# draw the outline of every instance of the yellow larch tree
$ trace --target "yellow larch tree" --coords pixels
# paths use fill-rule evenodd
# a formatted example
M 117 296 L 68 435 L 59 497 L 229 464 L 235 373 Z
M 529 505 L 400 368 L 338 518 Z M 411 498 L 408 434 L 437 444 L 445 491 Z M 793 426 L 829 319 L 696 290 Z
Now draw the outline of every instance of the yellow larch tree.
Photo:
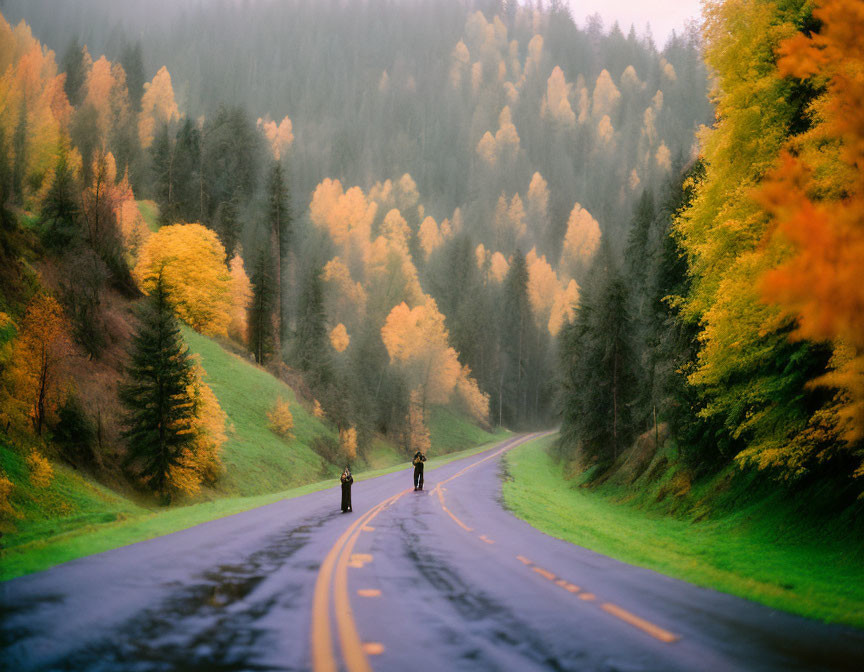
M 575 315 L 576 308 L 579 298 L 579 287 L 575 280 L 571 279 L 566 287 L 556 292 L 548 323 L 548 328 L 549 332 L 553 337 L 558 335 L 562 327 L 567 323 L 571 323 Z
M 269 421 L 269 428 L 278 435 L 284 438 L 291 438 L 294 425 L 294 421 L 289 402 L 285 401 L 280 396 L 272 409 L 266 414 Z
M 574 127 L 576 120 L 576 116 L 570 104 L 569 98 L 572 85 L 567 83 L 563 72 L 559 66 L 555 66 L 547 81 L 547 91 L 541 103 L 541 116 L 550 119 L 566 127 Z
M 337 352 L 342 353 L 347 349 L 350 343 L 350 337 L 344 324 L 339 322 L 329 333 L 330 342 L 333 349 Z
M 248 309 L 253 294 L 250 280 L 245 270 L 242 258 L 238 252 L 230 262 L 230 294 L 231 302 L 230 321 L 228 327 L 228 335 L 234 340 L 245 345 L 248 341 Z
M 274 160 L 279 161 L 286 155 L 294 139 L 292 120 L 286 115 L 279 124 L 269 119 L 259 118 L 257 122 L 257 126 L 264 136 L 270 148 Z
M 426 259 L 443 243 L 443 238 L 436 222 L 431 216 L 427 216 L 422 222 L 419 229 L 418 234 L 420 245 Z
M 571 277 L 577 277 L 589 267 L 593 257 L 600 245 L 601 233 L 598 223 L 591 214 L 577 202 L 569 215 L 562 254 L 562 268 Z
M 52 296 L 43 293 L 35 296 L 30 302 L 21 321 L 18 334 L 12 343 L 10 363 L 4 374 L 7 388 L 11 390 L 11 408 L 5 409 L 9 421 L 20 420 L 28 417 L 35 433 L 40 436 L 46 424 L 58 407 L 65 361 L 73 352 L 70 336 L 72 328 L 59 303 Z
M 603 69 L 596 80 L 592 96 L 592 117 L 599 119 L 605 115 L 612 115 L 615 111 L 620 100 L 621 95 L 612 78 L 607 70 Z
M 150 236 L 141 248 L 139 258 L 134 270 L 134 276 L 144 292 L 149 293 L 161 273 L 178 316 L 198 332 L 207 335 L 227 335 L 232 316 L 232 281 L 231 274 L 226 266 L 226 253 L 215 232 L 197 223 L 164 226 Z
M 151 82 L 144 84 L 145 88 L 141 101 L 141 109 L 138 120 L 138 126 L 139 138 L 142 148 L 146 149 L 151 146 L 157 129 L 163 124 L 170 123 L 178 120 L 180 115 L 178 106 L 175 99 L 171 78 L 167 69 L 164 65 L 158 71 Z

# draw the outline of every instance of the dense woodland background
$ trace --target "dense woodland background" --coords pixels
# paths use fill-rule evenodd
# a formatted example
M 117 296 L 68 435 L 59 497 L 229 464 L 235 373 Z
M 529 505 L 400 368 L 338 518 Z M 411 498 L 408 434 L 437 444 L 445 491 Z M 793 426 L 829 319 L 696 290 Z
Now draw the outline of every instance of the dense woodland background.
M 337 440 L 316 450 L 333 463 L 362 457 L 380 436 L 412 450 L 428 448 L 431 409 L 445 406 L 485 427 L 531 428 L 561 424 L 560 458 L 605 474 L 637 440 L 668 449 L 685 483 L 729 468 L 759 471 L 779 488 L 830 481 L 841 506 L 852 506 L 861 490 L 862 366 L 861 231 L 854 214 L 862 192 L 854 107 L 861 76 L 830 64 L 860 57 L 860 49 L 836 29 L 853 9 L 839 0 L 815 16 L 813 2 L 708 2 L 704 26 L 687 26 L 660 46 L 647 34 L 590 18 L 579 28 L 562 3 L 436 1 L 386 2 L 154 2 L 132 7 L 107 1 L 6 0 L 0 30 L 0 131 L 3 209 L 3 417 L 7 439 L 44 473 L 58 455 L 97 474 L 118 474 L 157 493 L 193 493 L 218 481 L 226 418 L 199 365 L 185 359 L 179 320 L 249 358 L 291 384 L 312 415 L 333 427 Z M 174 420 L 147 417 L 147 359 L 159 341 L 166 375 L 176 383 Z M 171 460 L 154 464 L 151 428 L 165 421 L 179 429 Z M 288 406 L 273 408 L 272 431 L 290 436 L 292 420 Z M 158 213 L 159 229 L 145 225 L 148 209 Z M 38 348 L 52 342 L 56 366 Z M 68 385 L 72 358 L 79 385 Z

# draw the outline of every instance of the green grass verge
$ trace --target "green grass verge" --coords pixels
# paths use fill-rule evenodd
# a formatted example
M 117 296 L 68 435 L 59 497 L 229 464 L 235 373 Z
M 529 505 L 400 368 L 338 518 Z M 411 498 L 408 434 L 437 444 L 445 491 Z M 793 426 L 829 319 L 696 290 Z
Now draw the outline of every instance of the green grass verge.
M 646 567 L 696 584 L 751 599 L 779 609 L 822 620 L 864 627 L 864 567 L 858 535 L 841 535 L 835 529 L 796 523 L 796 513 L 776 500 L 759 502 L 724 511 L 721 515 L 696 522 L 622 503 L 623 488 L 607 491 L 585 488 L 563 478 L 561 467 L 548 455 L 548 448 L 558 437 L 552 436 L 519 447 L 507 453 L 506 462 L 511 479 L 503 487 L 505 504 L 518 516 L 545 533 L 629 563 Z
M 153 233 L 159 229 L 158 217 L 159 215 L 158 206 L 153 200 L 138 200 L 137 203 L 139 211 L 144 219 L 147 226 Z
M 70 498 L 80 506 L 75 517 L 46 519 L 42 526 L 28 526 L 27 531 L 5 541 L 15 541 L 15 545 L 5 550 L 0 565 L 0 582 L 42 570 L 64 562 L 182 530 L 209 521 L 245 511 L 268 504 L 338 486 L 334 479 L 312 483 L 285 491 L 250 497 L 225 498 L 182 507 L 163 509 L 149 509 L 126 500 L 107 489 L 96 486 L 65 467 L 55 467 L 55 481 L 45 492 L 48 498 Z M 426 470 L 433 470 L 455 460 L 466 458 L 488 449 L 498 442 L 498 438 L 486 444 L 432 458 L 427 463 Z M 26 483 L 23 459 L 12 451 L 0 446 L 0 465 L 9 472 L 20 469 L 22 482 Z M 356 480 L 361 481 L 402 470 L 406 470 L 406 483 L 410 482 L 410 466 L 404 458 L 399 464 L 355 474 Z M 51 511 L 31 498 L 31 507 L 40 507 L 41 514 Z M 334 493 L 334 507 L 339 502 Z

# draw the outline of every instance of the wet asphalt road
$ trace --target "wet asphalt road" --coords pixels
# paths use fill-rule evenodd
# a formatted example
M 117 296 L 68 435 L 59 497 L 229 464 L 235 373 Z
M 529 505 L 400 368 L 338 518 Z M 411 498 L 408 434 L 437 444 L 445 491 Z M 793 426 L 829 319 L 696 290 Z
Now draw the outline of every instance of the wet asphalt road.
M 495 450 L 427 471 L 425 491 L 411 491 L 411 469 L 353 485 L 354 514 L 339 513 L 339 487 L 263 507 L 176 533 L 82 559 L 0 585 L 0 670 L 55 670 L 157 671 L 166 670 L 311 670 L 313 597 L 324 557 L 334 552 L 354 521 L 358 523 L 346 573 L 347 616 L 363 644 L 363 654 L 343 648 L 331 603 L 321 616 L 332 633 L 334 658 L 339 668 L 403 671 L 496 670 L 864 670 L 864 631 L 816 623 L 628 565 L 543 535 L 504 510 L 500 501 L 502 466 Z M 367 524 L 358 519 L 372 507 L 408 488 L 406 492 Z

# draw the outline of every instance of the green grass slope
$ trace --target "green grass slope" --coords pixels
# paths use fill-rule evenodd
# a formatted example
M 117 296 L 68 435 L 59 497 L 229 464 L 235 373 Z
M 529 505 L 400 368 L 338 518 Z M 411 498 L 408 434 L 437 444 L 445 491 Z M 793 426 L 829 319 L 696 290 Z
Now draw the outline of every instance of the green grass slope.
M 217 342 L 184 327 L 183 335 L 192 353 L 197 354 L 206 373 L 205 380 L 212 389 L 228 417 L 227 426 L 228 441 L 223 447 L 223 461 L 227 471 L 218 484 L 218 490 L 231 495 L 252 496 L 278 491 L 317 480 L 327 475 L 335 475 L 338 468 L 333 465 L 324 465 L 320 457 L 308 447 L 317 436 L 335 438 L 334 431 L 305 410 L 298 402 L 291 388 L 251 362 L 222 348 Z M 279 398 L 289 402 L 294 420 L 294 437 L 286 440 L 269 430 L 267 415 Z
M 789 503 L 774 499 L 758 500 L 748 505 L 734 493 L 725 493 L 739 503 L 711 517 L 695 516 L 672 517 L 658 505 L 656 496 L 633 499 L 633 487 L 587 489 L 575 480 L 564 480 L 561 468 L 546 451 L 557 437 L 553 436 L 524 445 L 507 453 L 506 462 L 511 479 L 504 484 L 504 501 L 515 514 L 547 534 L 633 564 L 639 565 L 701 585 L 764 603 L 770 606 L 822 620 L 864 627 L 864 558 L 861 539 L 828 525 L 804 521 Z
M 150 231 L 154 232 L 159 229 L 158 217 L 159 217 L 158 205 L 153 200 L 138 200 L 137 203 L 139 211 L 144 219 Z
M 136 502 L 93 481 L 89 476 L 61 464 L 54 464 L 54 479 L 46 489 L 30 484 L 27 464 L 21 455 L 0 442 L 0 473 L 4 473 L 16 484 L 11 501 L 18 516 L 1 527 L 0 581 L 51 567 L 62 562 L 184 529 L 210 520 L 321 489 L 335 487 L 339 466 L 327 464 L 309 447 L 316 437 L 336 438 L 333 429 L 310 414 L 297 401 L 292 389 L 249 361 L 222 348 L 218 343 L 185 327 L 182 331 L 192 353 L 199 357 L 209 383 L 228 418 L 227 441 L 222 450 L 226 472 L 213 491 L 205 491 L 205 500 L 165 509 L 148 502 Z M 474 453 L 507 434 L 506 430 L 490 434 L 448 409 L 434 409 L 429 420 L 433 443 L 428 469 Z M 359 480 L 409 467 L 407 458 L 398 448 L 378 437 L 356 475 Z M 280 397 L 290 403 L 295 425 L 293 439 L 285 440 L 269 430 L 266 415 Z
M 43 493 L 36 493 L 40 503 L 29 502 L 27 516 L 35 514 L 43 523 L 26 525 L 24 532 L 4 537 L 7 542 L 0 564 L 0 582 L 42 570 L 67 561 L 160 536 L 278 501 L 330 488 L 334 489 L 333 504 L 335 510 L 339 501 L 338 483 L 332 478 L 283 491 L 250 497 L 231 497 L 174 508 L 149 508 L 137 505 L 61 467 L 57 469 L 54 481 Z M 430 458 L 425 469 L 433 470 L 452 461 L 479 453 L 497 443 L 497 439 L 478 446 Z M 403 458 L 399 464 L 355 474 L 356 480 L 360 481 L 405 469 L 406 482 L 410 484 L 411 468 Z M 81 507 L 72 516 L 44 504 L 51 501 L 60 501 L 73 501 Z M 4 467 L 17 461 L 24 470 L 23 460 L 16 454 L 0 446 L 0 463 Z

